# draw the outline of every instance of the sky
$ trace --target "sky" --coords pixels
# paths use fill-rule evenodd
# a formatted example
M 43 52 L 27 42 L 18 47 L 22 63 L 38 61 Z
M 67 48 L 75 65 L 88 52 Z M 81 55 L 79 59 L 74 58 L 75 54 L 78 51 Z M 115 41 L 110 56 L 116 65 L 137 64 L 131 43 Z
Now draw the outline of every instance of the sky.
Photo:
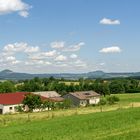
M 40 73 L 80 73 L 101 70 L 105 72 L 136 72 L 140 71 L 140 54 L 139 56 L 140 48 L 140 0 L 0 0 L 0 70 L 9 69 L 17 72 Z

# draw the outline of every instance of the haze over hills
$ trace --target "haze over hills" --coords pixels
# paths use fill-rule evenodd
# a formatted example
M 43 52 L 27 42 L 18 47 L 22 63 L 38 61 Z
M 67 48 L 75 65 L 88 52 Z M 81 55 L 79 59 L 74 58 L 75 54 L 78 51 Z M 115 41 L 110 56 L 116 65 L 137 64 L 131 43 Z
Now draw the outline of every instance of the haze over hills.
M 126 77 L 140 77 L 140 72 L 124 73 L 106 73 L 102 71 L 96 71 L 85 73 L 76 74 L 75 72 L 75 74 L 71 73 L 64 73 L 54 74 L 56 73 L 52 74 L 34 74 L 24 73 L 14 72 L 10 70 L 7 69 L 0 72 L 0 79 L 3 80 L 18 80 L 31 79 L 35 77 L 43 78 L 47 78 L 53 76 L 55 78 L 61 78 L 70 79 L 87 78 L 94 78 L 92 79 L 101 78 L 109 78 Z

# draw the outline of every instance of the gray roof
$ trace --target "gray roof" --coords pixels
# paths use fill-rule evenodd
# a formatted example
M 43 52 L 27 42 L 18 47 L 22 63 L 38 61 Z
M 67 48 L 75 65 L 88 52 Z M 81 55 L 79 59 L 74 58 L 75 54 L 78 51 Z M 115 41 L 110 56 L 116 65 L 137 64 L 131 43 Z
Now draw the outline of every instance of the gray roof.
M 101 95 L 99 94 L 94 91 L 79 91 L 81 92 L 77 92 L 69 93 L 72 95 L 78 98 L 79 99 L 83 100 L 88 99 L 92 97 L 96 97 Z
M 54 98 L 62 96 L 55 91 L 43 91 L 41 92 L 31 92 L 34 94 L 40 95 L 47 98 Z

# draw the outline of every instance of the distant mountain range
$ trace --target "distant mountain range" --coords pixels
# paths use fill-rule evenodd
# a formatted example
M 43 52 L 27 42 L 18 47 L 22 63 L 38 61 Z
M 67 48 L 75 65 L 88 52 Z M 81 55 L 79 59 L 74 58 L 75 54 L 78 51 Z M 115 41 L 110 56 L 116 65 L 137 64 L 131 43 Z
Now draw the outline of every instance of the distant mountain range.
M 106 73 L 102 71 L 95 71 L 86 73 L 76 74 L 68 73 L 52 74 L 36 74 L 22 73 L 14 72 L 10 70 L 4 70 L 0 72 L 0 80 L 20 80 L 31 79 L 35 77 L 43 78 L 47 78 L 53 76 L 55 78 L 60 78 L 71 79 L 88 78 L 96 79 L 97 78 L 111 78 L 128 77 L 140 77 L 140 72 L 126 73 Z

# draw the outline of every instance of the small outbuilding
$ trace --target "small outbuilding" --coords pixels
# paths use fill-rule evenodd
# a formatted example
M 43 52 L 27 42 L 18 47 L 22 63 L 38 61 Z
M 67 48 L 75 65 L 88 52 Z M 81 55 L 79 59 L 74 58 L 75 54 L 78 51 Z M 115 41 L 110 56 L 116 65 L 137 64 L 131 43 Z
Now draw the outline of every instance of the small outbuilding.
M 88 105 L 97 104 L 100 102 L 100 94 L 99 94 L 94 91 L 78 91 L 80 92 L 75 92 L 67 94 L 63 96 L 65 99 L 70 99 L 71 100 L 73 105 L 76 106 L 84 106 Z

